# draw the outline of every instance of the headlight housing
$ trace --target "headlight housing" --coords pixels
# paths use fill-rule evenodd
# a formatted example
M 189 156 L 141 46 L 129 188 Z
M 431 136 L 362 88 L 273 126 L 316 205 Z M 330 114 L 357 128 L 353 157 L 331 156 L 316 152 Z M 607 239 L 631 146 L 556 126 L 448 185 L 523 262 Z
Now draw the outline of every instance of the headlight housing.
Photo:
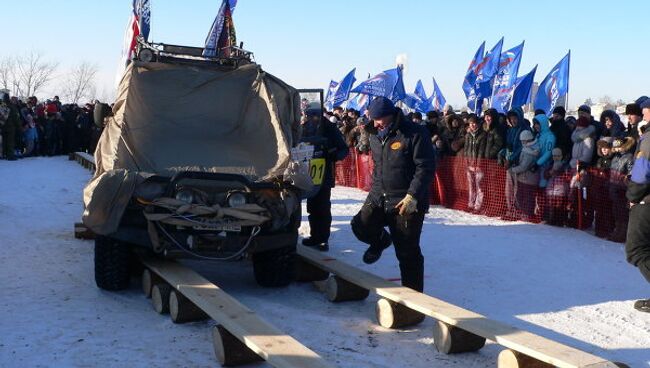
M 184 202 L 188 204 L 192 204 L 194 200 L 194 195 L 192 191 L 187 189 L 180 189 L 176 194 L 175 198 L 180 201 Z
M 245 205 L 247 202 L 247 198 L 245 194 L 241 192 L 232 192 L 228 194 L 227 199 L 227 203 L 229 207 L 237 207 Z

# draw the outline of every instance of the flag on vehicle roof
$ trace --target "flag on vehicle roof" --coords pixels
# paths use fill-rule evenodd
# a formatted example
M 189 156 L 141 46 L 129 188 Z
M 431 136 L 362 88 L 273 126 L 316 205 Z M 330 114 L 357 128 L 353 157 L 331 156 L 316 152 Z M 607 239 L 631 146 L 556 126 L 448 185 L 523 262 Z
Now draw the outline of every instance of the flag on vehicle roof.
M 483 60 L 484 56 L 485 40 L 480 46 L 476 52 L 467 70 L 465 78 L 463 83 L 462 88 L 467 98 L 469 98 L 470 92 L 473 87 L 477 77 L 476 66 Z
M 132 5 L 132 10 L 124 37 L 124 42 L 121 61 L 117 71 L 116 80 L 116 84 L 120 81 L 123 73 L 130 60 L 134 59 L 137 46 L 137 39 L 140 35 L 146 42 L 148 39 L 150 31 L 151 20 L 150 1 L 148 0 L 133 0 Z
M 234 11 L 238 0 L 223 0 L 216 17 L 212 25 L 209 33 L 206 39 L 203 55 L 207 57 L 224 56 L 228 57 L 230 52 L 229 47 L 236 45 L 236 34 L 232 15 Z
M 352 87 L 356 80 L 355 76 L 356 68 L 354 68 L 338 83 L 336 88 L 331 97 L 332 106 L 335 107 L 340 106 L 349 99 L 350 91 Z
M 545 111 L 547 115 L 554 109 L 559 99 L 567 94 L 569 89 L 569 77 L 570 55 L 570 50 L 563 59 L 558 62 L 541 83 L 536 96 L 534 104 L 535 109 L 541 109 Z
M 404 88 L 402 76 L 402 71 L 400 67 L 387 70 L 363 82 L 353 89 L 350 92 L 365 94 L 372 96 L 380 96 L 389 98 L 394 102 L 402 100 L 406 95 Z
M 520 107 L 529 103 L 531 98 L 531 93 L 534 79 L 536 72 L 537 64 L 529 73 L 521 77 L 517 78 L 513 87 L 512 95 L 510 103 L 509 109 L 516 107 Z
M 438 111 L 442 111 L 442 110 L 446 104 L 446 100 L 441 91 L 434 77 L 433 80 L 433 93 L 431 97 L 431 103 L 434 110 Z
M 495 78 L 491 102 L 491 107 L 496 109 L 498 112 L 503 113 L 507 112 L 512 94 L 523 52 L 524 42 L 521 43 L 521 44 L 502 53 L 500 59 L 498 71 Z

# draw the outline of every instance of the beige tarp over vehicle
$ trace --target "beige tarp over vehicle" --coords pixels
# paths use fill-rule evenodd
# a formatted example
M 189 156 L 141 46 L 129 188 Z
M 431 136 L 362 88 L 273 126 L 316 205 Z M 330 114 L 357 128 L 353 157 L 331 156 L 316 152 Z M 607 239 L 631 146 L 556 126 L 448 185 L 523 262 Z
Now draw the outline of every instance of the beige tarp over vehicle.
M 295 144 L 300 118 L 300 103 L 297 91 L 272 75 L 265 73 L 258 64 L 247 64 L 233 70 L 210 66 L 194 66 L 179 64 L 134 62 L 127 68 L 118 90 L 118 96 L 113 109 L 114 116 L 106 119 L 106 125 L 95 152 L 96 173 L 84 191 L 84 224 L 96 233 L 106 235 L 115 231 L 126 206 L 138 184 L 151 174 L 170 176 L 179 171 L 221 172 L 242 174 L 254 181 L 280 177 L 289 164 L 291 147 Z

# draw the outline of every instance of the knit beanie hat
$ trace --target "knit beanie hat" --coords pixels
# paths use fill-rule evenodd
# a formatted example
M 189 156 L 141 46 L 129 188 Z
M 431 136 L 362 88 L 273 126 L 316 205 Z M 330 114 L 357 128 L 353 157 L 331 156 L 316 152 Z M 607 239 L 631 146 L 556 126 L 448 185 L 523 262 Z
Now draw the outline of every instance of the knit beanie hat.
M 534 137 L 531 131 L 527 130 L 523 130 L 520 134 L 519 138 L 521 142 L 522 141 L 530 141 L 534 139 Z
M 380 119 L 380 118 L 392 115 L 396 112 L 396 108 L 391 100 L 385 97 L 378 97 L 371 101 L 368 108 L 369 114 L 371 119 Z

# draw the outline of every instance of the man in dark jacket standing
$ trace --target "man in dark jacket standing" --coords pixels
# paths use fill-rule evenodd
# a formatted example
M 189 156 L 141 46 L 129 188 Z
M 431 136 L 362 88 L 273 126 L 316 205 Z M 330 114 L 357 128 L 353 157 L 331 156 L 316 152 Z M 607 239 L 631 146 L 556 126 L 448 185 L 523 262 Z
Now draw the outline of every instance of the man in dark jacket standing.
M 352 220 L 352 230 L 359 240 L 370 245 L 364 254 L 363 261 L 368 264 L 376 262 L 380 257 L 384 249 L 394 243 L 401 273 L 402 285 L 418 291 L 423 291 L 424 262 L 419 243 L 424 217 L 429 207 L 429 190 L 435 169 L 435 155 L 426 128 L 409 122 L 388 98 L 378 97 L 369 104 L 370 118 L 375 121 L 368 126 L 372 156 L 374 161 L 373 180 L 370 192 L 361 210 Z M 388 226 L 390 234 L 384 229 Z
M 551 118 L 551 124 L 550 129 L 556 138 L 555 147 L 560 148 L 565 158 L 570 157 L 572 149 L 573 143 L 571 139 L 571 130 L 568 126 L 565 119 L 566 115 L 566 111 L 564 107 L 560 106 L 554 108 Z
M 303 239 L 302 245 L 313 247 L 321 251 L 329 251 L 329 245 L 330 229 L 332 220 L 331 209 L 331 190 L 335 185 L 334 168 L 336 161 L 340 161 L 348 155 L 349 151 L 342 134 L 335 125 L 323 117 L 319 109 L 310 109 L 305 112 L 305 120 L 302 126 L 302 139 L 322 139 L 323 145 L 324 171 L 319 191 L 312 197 L 307 199 L 307 210 L 309 214 L 308 218 L 310 226 L 310 237 Z M 316 168 L 316 174 L 320 170 Z
M 638 268 L 647 281 L 650 282 L 650 131 L 646 131 L 639 140 L 638 152 L 632 169 L 631 176 L 626 195 L 631 204 L 627 234 L 626 247 L 626 253 L 627 261 Z M 638 311 L 650 312 L 650 299 L 636 301 L 634 306 Z M 644 120 L 650 121 L 650 99 L 641 104 Z

